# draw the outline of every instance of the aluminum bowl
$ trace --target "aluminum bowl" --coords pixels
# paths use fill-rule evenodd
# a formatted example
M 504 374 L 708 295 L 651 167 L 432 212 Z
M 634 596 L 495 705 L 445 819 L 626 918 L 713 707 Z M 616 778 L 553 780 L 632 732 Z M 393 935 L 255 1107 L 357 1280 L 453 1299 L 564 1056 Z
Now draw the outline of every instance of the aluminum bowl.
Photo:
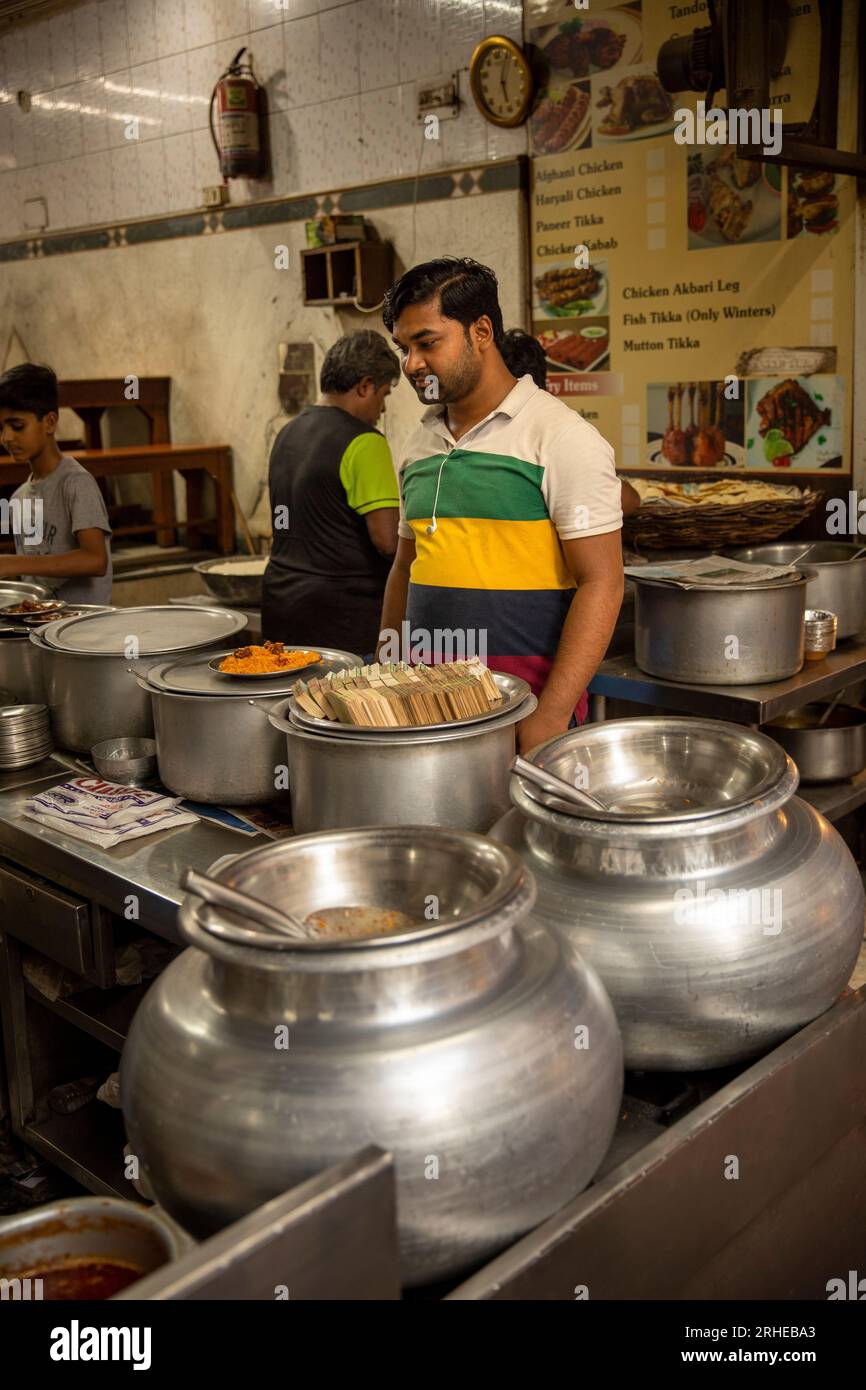
M 249 607 L 262 607 L 262 585 L 264 570 L 259 575 L 241 574 L 223 574 L 214 572 L 215 567 L 227 565 L 239 566 L 257 558 L 266 558 L 244 555 L 238 555 L 229 557 L 217 557 L 195 564 L 194 569 L 202 578 L 210 593 L 221 600 Z
M 109 781 L 131 786 L 141 786 L 157 778 L 156 742 L 148 738 L 114 738 L 95 744 L 90 751 L 94 765 L 102 777 Z

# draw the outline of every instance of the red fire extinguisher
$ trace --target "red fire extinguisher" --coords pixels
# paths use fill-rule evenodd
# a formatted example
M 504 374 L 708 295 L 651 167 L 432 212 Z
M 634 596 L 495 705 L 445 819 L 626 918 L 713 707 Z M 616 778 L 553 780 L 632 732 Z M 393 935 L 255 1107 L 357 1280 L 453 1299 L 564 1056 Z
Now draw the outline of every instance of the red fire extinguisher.
M 239 177 L 257 178 L 262 175 L 264 162 L 264 145 L 261 126 L 262 119 L 261 90 L 252 70 L 251 57 L 245 62 L 241 61 L 247 51 L 245 47 L 240 49 L 213 89 L 209 115 L 211 135 L 220 161 L 220 169 L 224 179 Z

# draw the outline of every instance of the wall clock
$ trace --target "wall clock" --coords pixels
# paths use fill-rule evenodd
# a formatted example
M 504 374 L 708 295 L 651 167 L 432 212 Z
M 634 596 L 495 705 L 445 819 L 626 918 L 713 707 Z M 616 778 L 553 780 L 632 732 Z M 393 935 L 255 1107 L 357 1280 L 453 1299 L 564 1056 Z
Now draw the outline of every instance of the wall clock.
M 490 36 L 477 44 L 470 61 L 470 87 L 478 109 L 489 122 L 502 127 L 514 127 L 525 121 L 532 103 L 534 85 L 529 62 L 520 47 L 509 38 L 501 36 Z

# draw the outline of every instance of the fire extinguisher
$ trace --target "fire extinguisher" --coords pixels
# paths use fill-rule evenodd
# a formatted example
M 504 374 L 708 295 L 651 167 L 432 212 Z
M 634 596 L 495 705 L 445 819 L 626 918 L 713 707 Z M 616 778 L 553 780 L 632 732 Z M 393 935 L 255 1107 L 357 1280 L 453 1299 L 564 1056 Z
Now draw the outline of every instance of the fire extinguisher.
M 257 178 L 262 176 L 264 160 L 264 142 L 262 138 L 262 116 L 261 89 L 252 70 L 252 54 L 245 62 L 241 61 L 247 51 L 245 47 L 240 49 L 215 85 L 212 93 L 209 116 L 211 136 L 220 161 L 220 169 L 224 179 L 239 177 Z

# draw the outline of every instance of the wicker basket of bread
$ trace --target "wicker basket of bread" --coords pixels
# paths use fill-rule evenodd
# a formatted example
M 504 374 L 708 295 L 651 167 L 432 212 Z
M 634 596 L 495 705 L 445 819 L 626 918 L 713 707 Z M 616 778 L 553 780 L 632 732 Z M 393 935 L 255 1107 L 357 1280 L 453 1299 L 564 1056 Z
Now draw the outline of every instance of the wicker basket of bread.
M 783 486 L 742 479 L 721 479 L 711 482 L 684 482 L 630 479 L 641 498 L 640 510 L 624 522 L 624 540 L 634 548 L 706 547 L 716 549 L 722 546 L 775 540 L 793 529 L 809 515 L 818 503 L 821 494 L 807 487 Z

